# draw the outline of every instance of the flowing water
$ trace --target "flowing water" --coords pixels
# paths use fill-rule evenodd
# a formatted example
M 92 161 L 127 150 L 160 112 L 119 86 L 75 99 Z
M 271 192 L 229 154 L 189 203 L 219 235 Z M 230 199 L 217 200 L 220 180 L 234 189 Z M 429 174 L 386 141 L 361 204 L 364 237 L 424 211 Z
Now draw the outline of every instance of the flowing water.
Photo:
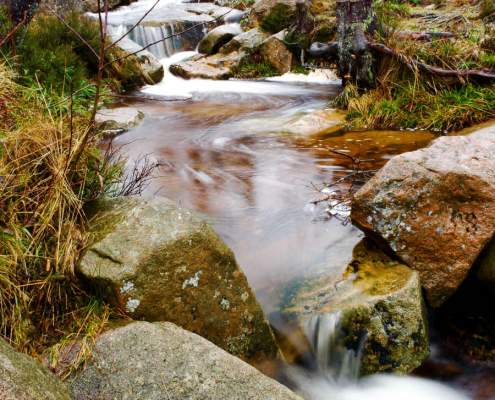
M 351 259 L 353 247 L 362 239 L 362 233 L 347 222 L 347 207 L 335 208 L 321 200 L 332 192 L 329 186 L 355 170 L 353 160 L 360 159 L 360 168 L 371 170 L 379 168 L 392 156 L 427 145 L 432 138 L 428 132 L 402 132 L 376 131 L 343 133 L 328 126 L 319 132 L 311 132 L 306 127 L 314 125 L 314 115 L 324 112 L 327 119 L 341 119 L 337 112 L 328 109 L 328 99 L 338 93 L 340 82 L 315 74 L 296 78 L 290 75 L 271 81 L 225 81 L 185 80 L 172 76 L 168 71 L 168 65 L 194 55 L 194 40 L 183 42 L 174 39 L 149 49 L 161 59 L 167 73 L 161 83 L 141 89 L 141 100 L 126 104 L 144 112 L 146 116 L 142 124 L 115 139 L 114 143 L 129 160 L 129 166 L 144 157 L 160 165 L 159 171 L 147 189 L 148 194 L 165 196 L 208 217 L 218 232 L 233 250 L 267 315 L 276 315 L 284 289 L 295 282 L 326 272 L 339 277 Z M 397 399 L 465 399 L 463 394 L 438 383 L 411 377 L 379 376 L 358 380 L 359 354 L 345 349 L 339 339 L 339 314 L 310 319 L 306 327 L 315 355 L 317 370 L 309 373 L 293 367 L 286 371 L 291 380 L 310 400 Z M 150 2 L 145 0 L 110 14 L 110 21 L 120 33 L 140 17 Z M 173 31 L 176 22 L 167 22 L 162 25 L 135 29 L 132 39 L 143 46 Z M 182 12 L 178 0 L 162 0 L 158 13 L 162 18 L 169 9 L 172 20 Z

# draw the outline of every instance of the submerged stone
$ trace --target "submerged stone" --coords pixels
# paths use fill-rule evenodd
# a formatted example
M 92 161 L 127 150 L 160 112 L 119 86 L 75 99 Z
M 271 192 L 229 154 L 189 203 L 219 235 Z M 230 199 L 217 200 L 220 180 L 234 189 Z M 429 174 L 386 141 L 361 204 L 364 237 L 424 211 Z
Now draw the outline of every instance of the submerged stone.
M 106 298 L 135 319 L 151 321 L 170 321 L 201 335 L 232 354 L 257 365 L 267 360 L 274 360 L 278 355 L 278 349 L 271 330 L 243 272 L 239 267 L 232 252 L 206 222 L 188 210 L 182 209 L 166 199 L 145 199 L 132 197 L 101 201 L 93 206 L 90 227 L 93 238 L 78 267 L 78 273 L 95 289 L 99 289 Z
M 28 356 L 16 351 L 6 342 L 0 338 L 0 399 L 5 400 L 70 400 L 69 392 L 63 383 L 47 369 Z
M 355 224 L 380 243 L 390 248 L 405 263 L 419 272 L 429 303 L 436 308 L 453 294 L 466 277 L 478 256 L 495 234 L 495 133 L 495 129 L 490 127 L 467 136 L 452 136 L 438 138 L 427 148 L 399 155 L 393 158 L 364 186 L 356 193 L 352 206 L 352 219 Z
M 282 385 L 261 373 L 249 365 L 206 340 L 171 323 L 135 322 L 105 333 L 96 340 L 93 357 L 88 363 L 85 369 L 69 380 L 73 400 L 99 399 L 104 400 L 121 400 L 125 399 L 142 400 L 182 399 L 197 400 L 219 400 L 223 399 L 242 400 L 302 400 L 301 398 Z
M 304 332 L 321 368 L 332 368 L 327 363 L 327 359 L 332 357 L 332 349 L 340 347 L 353 355 L 343 357 L 342 364 L 351 363 L 350 358 L 355 358 L 356 373 L 364 375 L 380 372 L 390 372 L 407 373 L 418 367 L 427 358 L 429 351 L 427 321 L 418 274 L 405 265 L 391 259 L 370 243 L 363 241 L 354 248 L 353 259 L 341 280 L 322 277 L 298 285 L 294 291 L 288 294 L 286 303 L 283 308 L 283 316 Z

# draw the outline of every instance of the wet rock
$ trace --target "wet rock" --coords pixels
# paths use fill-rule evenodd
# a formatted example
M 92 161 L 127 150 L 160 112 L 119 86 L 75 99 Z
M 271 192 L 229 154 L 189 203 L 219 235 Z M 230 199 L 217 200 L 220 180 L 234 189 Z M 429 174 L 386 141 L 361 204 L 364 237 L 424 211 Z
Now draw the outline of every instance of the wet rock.
M 295 22 L 296 14 L 296 0 L 258 0 L 253 6 L 251 10 L 250 20 L 252 25 L 257 24 L 264 30 L 271 33 L 276 33 L 291 26 Z
M 242 51 L 253 52 L 258 49 L 261 45 L 269 36 L 269 35 L 256 28 L 255 28 L 236 36 L 221 48 L 220 51 L 225 54 L 229 54 L 235 51 Z
M 198 46 L 198 51 L 204 54 L 211 55 L 217 53 L 222 46 L 230 41 L 233 37 L 242 33 L 242 30 L 238 24 L 229 24 L 227 25 L 223 25 L 213 29 L 201 40 Z
M 278 73 L 283 74 L 288 72 L 291 70 L 293 59 L 293 54 L 287 47 L 283 41 L 285 34 L 285 30 L 277 34 L 272 36 L 263 42 L 260 48 L 260 54 L 264 61 L 270 64 L 276 69 Z
M 115 136 L 115 135 L 126 131 L 140 124 L 144 118 L 144 113 L 133 107 L 119 107 L 121 108 L 106 109 L 102 109 L 97 112 L 95 120 L 98 127 L 106 136 Z
M 418 367 L 429 355 L 427 322 L 418 273 L 406 266 L 391 259 L 371 243 L 363 241 L 354 248 L 353 258 L 342 278 L 338 279 L 324 276 L 301 283 L 291 293 L 287 293 L 288 300 L 282 310 L 288 321 L 295 321 L 305 334 L 320 363 L 329 363 L 328 353 L 333 350 L 332 357 L 337 357 L 338 346 L 343 346 L 347 352 L 352 351 L 355 359 L 358 352 L 362 354 L 361 365 L 355 363 L 361 375 L 383 372 L 408 373 Z M 320 365 L 320 368 L 331 368 L 331 365 Z
M 336 133 L 345 127 L 345 113 L 332 109 L 320 110 L 308 113 L 298 116 L 284 126 L 282 130 L 293 135 L 308 136 L 323 134 Z
M 70 400 L 69 392 L 63 383 L 54 375 L 44 367 L 28 356 L 15 351 L 7 342 L 0 338 L 0 399 L 5 400 Z
M 134 322 L 126 326 L 105 333 L 97 339 L 93 357 L 84 370 L 71 379 L 70 383 L 73 399 L 78 400 L 94 399 L 109 400 L 131 399 L 136 400 L 160 400 L 164 399 L 217 400 L 221 399 L 244 400 L 279 400 L 303 400 L 290 390 L 204 339 L 171 323 Z
M 454 293 L 465 278 L 477 257 L 495 234 L 495 129 L 491 127 L 467 136 L 442 137 L 434 141 L 431 147 L 393 157 L 355 196 L 352 207 L 352 221 L 379 242 L 388 247 L 408 265 L 418 271 L 429 302 L 434 307 L 439 306 Z
M 233 76 L 235 70 L 241 62 L 244 56 L 242 53 L 234 52 L 230 54 L 216 54 L 208 57 L 200 56 L 193 57 L 192 59 L 175 64 L 170 67 L 170 71 L 175 75 L 179 76 L 186 79 L 192 79 L 197 78 L 204 79 L 221 80 L 228 79 Z
M 97 202 L 90 211 L 90 226 L 93 240 L 80 262 L 77 271 L 95 290 L 101 290 L 103 296 L 123 310 L 134 319 L 152 321 L 170 321 L 201 335 L 229 352 L 253 364 L 278 357 L 278 350 L 270 328 L 245 276 L 239 267 L 232 252 L 205 221 L 189 211 L 178 207 L 166 199 L 146 199 L 130 197 Z
M 116 45 L 126 53 L 131 54 L 138 52 L 134 57 L 136 58 L 140 65 L 144 81 L 149 84 L 154 84 L 158 83 L 163 79 L 164 73 L 163 65 L 159 61 L 153 54 L 146 50 L 139 50 L 143 48 L 133 41 L 127 38 L 124 38 Z M 118 37 L 113 36 L 114 41 Z
M 483 252 L 479 263 L 479 267 L 477 271 L 477 275 L 478 279 L 490 287 L 495 291 L 495 241 L 492 241 Z

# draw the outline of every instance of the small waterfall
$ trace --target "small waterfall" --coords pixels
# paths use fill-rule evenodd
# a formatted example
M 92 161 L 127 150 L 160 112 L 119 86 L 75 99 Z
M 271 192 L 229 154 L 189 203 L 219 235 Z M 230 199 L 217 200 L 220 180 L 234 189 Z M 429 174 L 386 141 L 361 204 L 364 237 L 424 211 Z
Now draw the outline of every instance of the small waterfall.
M 147 26 L 139 25 L 130 32 L 127 37 L 142 47 L 158 42 L 146 49 L 159 59 L 167 58 L 179 52 L 187 50 L 193 50 L 204 35 L 202 27 L 198 25 L 197 29 L 193 29 L 181 35 L 173 36 L 179 32 L 183 32 L 188 28 L 187 24 L 181 23 L 169 23 L 159 26 Z M 132 25 L 123 24 L 110 27 L 114 36 L 119 37 L 123 35 L 131 29 Z
M 315 315 L 305 322 L 305 331 L 315 356 L 318 369 L 322 375 L 335 382 L 352 382 L 358 380 L 361 360 L 361 350 L 366 338 L 362 337 L 361 344 L 358 350 L 347 349 L 342 339 L 342 335 L 340 323 L 341 317 L 340 311 L 335 313 Z

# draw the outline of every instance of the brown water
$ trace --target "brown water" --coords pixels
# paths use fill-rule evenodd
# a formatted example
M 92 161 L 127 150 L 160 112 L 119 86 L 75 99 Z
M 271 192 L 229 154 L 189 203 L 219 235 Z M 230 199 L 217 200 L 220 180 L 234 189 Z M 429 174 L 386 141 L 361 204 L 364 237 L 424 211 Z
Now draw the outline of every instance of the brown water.
M 319 273 L 323 270 L 335 272 L 337 278 L 350 260 L 353 247 L 363 236 L 355 227 L 329 215 L 325 201 L 316 205 L 311 202 L 326 197 L 314 187 L 334 182 L 352 171 L 352 159 L 336 154 L 334 150 L 359 158 L 363 169 L 378 169 L 393 155 L 425 146 L 433 137 L 427 132 L 354 132 L 343 134 L 334 131 L 307 136 L 286 133 L 303 116 L 326 107 L 328 97 L 337 93 L 339 87 L 335 85 L 320 85 L 256 82 L 249 82 L 249 93 L 218 92 L 196 93 L 190 100 L 177 102 L 142 101 L 135 105 L 147 115 L 143 124 L 116 139 L 116 145 L 129 144 L 122 149 L 131 162 L 145 155 L 162 164 L 157 175 L 146 192 L 169 197 L 184 206 L 198 211 L 208 216 L 221 236 L 233 250 L 267 314 L 277 310 L 280 294 L 284 287 L 295 280 Z M 232 88 L 239 87 L 241 83 L 232 82 Z

